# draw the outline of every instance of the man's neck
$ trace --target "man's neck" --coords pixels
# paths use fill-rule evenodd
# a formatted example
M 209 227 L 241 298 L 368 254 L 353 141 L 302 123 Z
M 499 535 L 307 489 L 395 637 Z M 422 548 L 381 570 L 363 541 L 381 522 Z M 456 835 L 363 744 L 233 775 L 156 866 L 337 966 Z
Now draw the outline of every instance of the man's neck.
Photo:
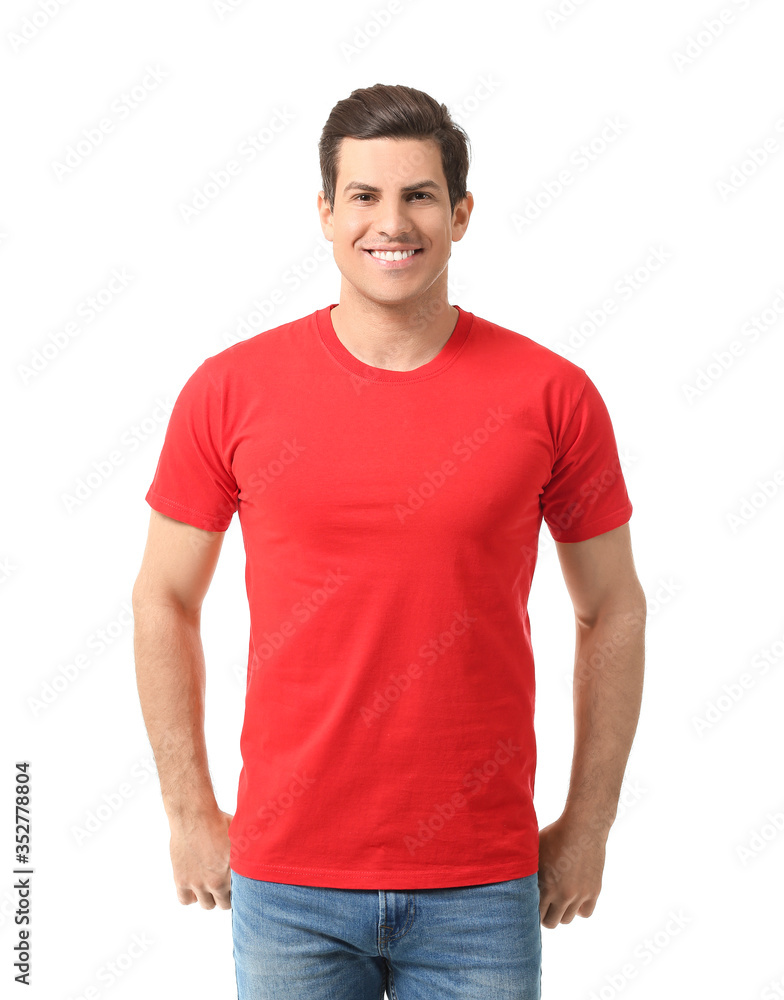
M 459 311 L 444 299 L 386 308 L 365 300 L 356 301 L 341 290 L 340 304 L 331 310 L 330 316 L 336 336 L 351 354 L 359 360 L 373 367 L 399 371 L 409 371 L 422 366 L 437 356 L 452 334 L 459 317 Z

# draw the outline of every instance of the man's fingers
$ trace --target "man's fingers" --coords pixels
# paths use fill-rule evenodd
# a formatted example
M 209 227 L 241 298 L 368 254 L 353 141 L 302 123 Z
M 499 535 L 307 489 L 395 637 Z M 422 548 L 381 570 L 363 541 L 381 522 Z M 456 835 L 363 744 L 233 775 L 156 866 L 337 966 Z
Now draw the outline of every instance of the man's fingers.
M 196 902 L 205 910 L 211 910 L 218 906 L 222 909 L 231 909 L 230 896 L 231 883 L 230 854 L 230 844 L 227 832 L 233 815 L 220 812 L 194 825 L 190 819 L 174 818 L 171 823 L 170 853 L 178 899 L 184 906 Z
M 540 912 L 540 921 L 543 926 L 550 929 L 557 927 L 560 922 L 560 911 L 557 911 L 552 905 L 547 907 L 543 915 Z
M 178 900 L 185 905 L 198 902 L 203 909 L 210 910 L 217 906 L 222 909 L 231 909 L 230 892 L 230 880 L 218 886 L 210 886 L 204 885 L 188 887 L 177 887 Z
M 226 889 L 215 893 L 215 897 L 218 907 L 225 910 L 231 909 L 230 886 Z
M 226 875 L 225 880 L 218 886 L 214 890 L 214 895 L 218 906 L 222 909 L 226 910 L 231 909 L 231 871 L 229 870 Z
M 220 908 L 225 910 L 231 908 L 230 899 L 230 889 L 231 887 L 230 876 L 220 883 L 205 887 L 203 893 L 199 892 L 199 899 L 202 906 L 206 909 L 213 909 L 216 905 Z

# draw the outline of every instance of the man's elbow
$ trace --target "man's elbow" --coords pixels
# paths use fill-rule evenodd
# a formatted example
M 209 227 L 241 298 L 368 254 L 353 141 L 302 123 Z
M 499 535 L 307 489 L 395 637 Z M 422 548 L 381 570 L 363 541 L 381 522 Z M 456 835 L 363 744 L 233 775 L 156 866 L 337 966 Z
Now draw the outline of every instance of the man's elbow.
M 178 593 L 171 588 L 167 588 L 159 584 L 152 583 L 141 574 L 133 586 L 131 597 L 131 603 L 135 621 L 139 622 L 143 619 L 157 618 L 164 616 L 193 620 L 199 620 L 201 608 L 201 603 L 188 605 Z
M 578 627 L 590 629 L 598 625 L 611 626 L 614 631 L 632 633 L 645 631 L 647 616 L 647 600 L 641 584 L 631 587 L 626 587 L 610 594 L 591 608 L 590 612 L 577 615 Z

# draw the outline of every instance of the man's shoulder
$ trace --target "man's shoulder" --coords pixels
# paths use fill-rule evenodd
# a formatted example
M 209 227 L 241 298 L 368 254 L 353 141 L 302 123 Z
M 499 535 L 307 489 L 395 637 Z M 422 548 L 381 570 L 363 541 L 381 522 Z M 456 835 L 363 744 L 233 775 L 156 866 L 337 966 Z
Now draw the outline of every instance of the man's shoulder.
M 587 375 L 584 369 L 562 355 L 529 336 L 511 328 L 474 314 L 474 322 L 483 339 L 496 350 L 498 354 L 511 362 L 524 365 L 530 373 L 534 371 L 541 375 L 550 377 L 557 381 L 570 382 L 582 385 Z
M 279 355 L 299 346 L 302 337 L 310 333 L 316 326 L 317 311 L 298 317 L 252 335 L 229 345 L 205 359 L 202 366 L 214 377 L 234 372 L 246 370 L 250 366 L 272 360 L 274 356 Z

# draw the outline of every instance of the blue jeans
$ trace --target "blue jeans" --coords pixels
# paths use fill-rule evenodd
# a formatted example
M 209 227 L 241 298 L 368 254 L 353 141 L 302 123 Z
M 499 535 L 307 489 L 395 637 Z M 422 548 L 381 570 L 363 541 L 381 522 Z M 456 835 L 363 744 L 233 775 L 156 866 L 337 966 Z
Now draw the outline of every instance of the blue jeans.
M 374 890 L 300 886 L 252 879 L 231 871 L 231 888 L 233 949 L 239 1000 L 382 1000 L 385 992 L 391 1000 L 541 1000 L 541 938 L 538 875 L 480 885 L 420 890 Z

